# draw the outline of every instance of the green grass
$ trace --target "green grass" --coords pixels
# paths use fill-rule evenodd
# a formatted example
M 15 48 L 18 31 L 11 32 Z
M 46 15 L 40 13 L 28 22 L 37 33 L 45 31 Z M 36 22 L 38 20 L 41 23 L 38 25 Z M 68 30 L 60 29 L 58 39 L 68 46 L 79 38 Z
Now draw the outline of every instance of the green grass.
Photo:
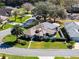
M 16 36 L 13 35 L 7 35 L 6 37 L 3 38 L 3 42 L 7 43 L 6 42 L 14 42 L 16 40 Z M 26 42 L 26 45 L 22 45 L 18 43 L 14 45 L 14 47 L 19 47 L 19 48 L 27 48 L 29 44 L 29 42 L 25 41 Z M 11 44 L 11 43 L 10 43 Z M 13 43 L 12 44 L 13 44 Z
M 56 34 L 56 38 L 61 38 L 60 34 L 57 32 Z
M 7 35 L 7 36 L 3 38 L 3 42 L 14 42 L 16 40 L 16 36 L 12 35 Z
M 29 42 L 26 42 L 26 45 L 16 44 L 15 47 L 24 48 L 28 48 Z
M 55 57 L 55 59 L 79 59 L 79 57 Z
M 9 58 L 7 59 L 38 59 L 38 57 L 26 56 L 18 56 L 5 54 L 0 54 L 0 57 L 4 55 L 7 57 Z
M 18 23 L 22 23 L 28 20 L 30 20 L 28 19 L 32 16 L 24 16 L 21 21 L 20 19 L 17 15 L 16 20 L 17 21 L 15 21 L 15 17 L 13 16 L 14 17 L 10 17 L 9 20 L 17 22 Z
M 55 59 L 66 59 L 63 57 L 55 57 Z
M 69 59 L 79 59 L 79 57 L 72 57 Z
M 10 24 L 5 24 L 3 27 L 3 29 L 0 29 L 0 31 L 3 30 L 10 28 L 12 28 L 14 26 Z
M 63 42 L 32 42 L 31 47 L 29 48 L 33 48 L 34 50 L 34 48 L 39 49 L 67 49 L 66 43 L 65 45 Z

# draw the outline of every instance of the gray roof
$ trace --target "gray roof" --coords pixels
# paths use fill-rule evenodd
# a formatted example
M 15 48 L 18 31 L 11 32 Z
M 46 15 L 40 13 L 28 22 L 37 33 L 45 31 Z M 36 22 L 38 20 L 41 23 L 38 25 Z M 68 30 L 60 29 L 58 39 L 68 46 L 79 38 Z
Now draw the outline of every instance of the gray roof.
M 79 4 L 74 4 L 73 7 L 79 8 Z
M 4 16 L 8 16 L 8 13 L 11 13 L 12 9 L 10 8 L 3 7 L 1 8 L 0 9 L 0 15 Z
M 68 22 L 64 24 L 65 28 L 67 32 L 70 37 L 79 37 L 79 22 Z
M 45 22 L 41 24 L 45 29 L 51 29 L 51 30 L 56 28 L 57 27 L 61 26 L 60 25 L 56 23 L 52 23 L 54 24 L 47 22 Z

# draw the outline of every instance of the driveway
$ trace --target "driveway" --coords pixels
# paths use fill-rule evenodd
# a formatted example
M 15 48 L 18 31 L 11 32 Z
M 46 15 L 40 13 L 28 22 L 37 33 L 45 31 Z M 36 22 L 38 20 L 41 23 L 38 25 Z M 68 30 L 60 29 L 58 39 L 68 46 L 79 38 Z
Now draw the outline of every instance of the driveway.
M 5 37 L 7 35 L 12 34 L 10 33 L 11 29 L 10 27 L 9 29 L 8 29 L 1 31 L 0 32 L 0 43 L 2 41 L 3 37 Z
M 75 43 L 74 48 L 75 49 L 79 49 L 79 43 Z
M 38 55 L 39 59 L 54 59 L 56 57 L 52 56 L 39 56 Z

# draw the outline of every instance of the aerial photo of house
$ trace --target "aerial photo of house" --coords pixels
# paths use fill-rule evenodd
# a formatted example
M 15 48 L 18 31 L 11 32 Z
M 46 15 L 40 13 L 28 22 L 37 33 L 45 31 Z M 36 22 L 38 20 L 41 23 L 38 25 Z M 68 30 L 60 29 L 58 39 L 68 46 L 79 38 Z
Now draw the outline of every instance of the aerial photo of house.
M 0 0 L 0 59 L 79 59 L 79 27 L 79 0 Z

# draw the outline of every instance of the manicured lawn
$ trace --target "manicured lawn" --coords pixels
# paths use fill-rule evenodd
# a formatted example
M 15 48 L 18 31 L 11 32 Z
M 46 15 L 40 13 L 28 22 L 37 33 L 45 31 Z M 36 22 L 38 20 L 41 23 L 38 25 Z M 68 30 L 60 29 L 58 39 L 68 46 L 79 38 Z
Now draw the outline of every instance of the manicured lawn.
M 26 56 L 18 56 L 5 54 L 6 57 L 7 55 L 8 59 L 38 59 L 38 57 Z M 4 55 L 2 54 L 0 54 L 0 57 Z
M 3 27 L 3 29 L 0 29 L 0 31 L 3 30 L 13 27 L 13 25 L 9 24 L 5 24 Z
M 7 36 L 3 38 L 3 42 L 6 42 L 4 43 L 8 42 L 14 42 L 16 40 L 16 36 L 12 35 L 7 35 Z M 29 42 L 25 41 L 26 43 L 26 45 L 22 45 L 18 43 L 14 45 L 14 47 L 25 48 L 27 48 L 29 44 Z M 12 43 L 10 43 L 10 44 L 11 44 Z
M 69 59 L 79 59 L 79 57 L 72 57 Z
M 63 57 L 55 57 L 55 59 L 66 59 Z
M 28 48 L 29 42 L 26 42 L 26 45 L 16 44 L 15 47 L 24 48 Z
M 10 17 L 9 20 L 17 22 L 18 23 L 22 23 L 28 20 L 30 20 L 28 19 L 32 16 L 24 16 L 21 21 L 20 19 L 17 15 L 16 20 L 17 21 L 15 21 L 15 17 L 13 16 L 14 17 Z
M 33 48 L 40 49 L 42 48 L 43 49 L 67 49 L 66 43 L 65 45 L 63 42 L 32 42 L 31 46 L 29 47 L 31 48 L 35 49 Z
M 12 35 L 7 35 L 7 36 L 3 38 L 3 42 L 14 42 L 16 40 L 16 36 Z
M 57 32 L 56 34 L 56 38 L 61 38 L 60 34 Z
M 79 57 L 55 57 L 55 59 L 79 59 Z

